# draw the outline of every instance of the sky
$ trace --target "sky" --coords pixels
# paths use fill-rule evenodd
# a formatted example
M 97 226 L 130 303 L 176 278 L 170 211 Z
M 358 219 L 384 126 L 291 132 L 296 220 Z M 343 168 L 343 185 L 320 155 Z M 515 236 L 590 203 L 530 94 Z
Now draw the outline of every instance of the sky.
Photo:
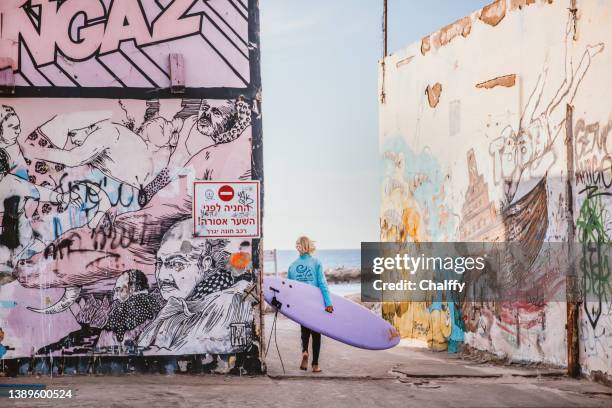
M 260 0 L 264 160 L 264 248 L 292 249 L 298 236 L 307 235 L 315 240 L 319 249 L 358 249 L 362 241 L 378 241 L 381 186 L 380 161 L 378 146 L 378 62 L 382 55 L 382 0 Z M 491 0 L 389 0 L 389 53 L 401 49 L 444 26 L 488 4 Z

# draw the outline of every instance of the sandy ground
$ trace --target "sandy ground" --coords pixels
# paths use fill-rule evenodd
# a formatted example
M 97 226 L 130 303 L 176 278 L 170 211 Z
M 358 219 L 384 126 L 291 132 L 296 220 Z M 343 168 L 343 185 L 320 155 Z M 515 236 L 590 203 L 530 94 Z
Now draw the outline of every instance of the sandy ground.
M 277 336 L 285 368 L 283 372 L 275 345 L 271 345 L 267 359 L 269 376 L 247 377 L 231 377 L 216 375 L 150 375 L 0 378 L 0 385 L 10 383 L 45 383 L 48 389 L 72 389 L 75 397 L 68 400 L 11 400 L 5 397 L 0 400 L 0 407 L 209 407 L 337 407 L 341 408 L 376 407 L 574 407 L 612 407 L 612 389 L 586 380 L 567 379 L 559 369 L 530 369 L 508 366 L 484 365 L 462 360 L 447 353 L 435 353 L 427 350 L 403 346 L 385 351 L 368 351 L 356 349 L 327 338 L 323 339 L 322 353 L 320 362 L 324 372 L 320 374 L 306 373 L 298 369 L 300 359 L 299 326 L 284 318 L 279 318 Z M 269 336 L 272 315 L 267 315 L 266 331 Z

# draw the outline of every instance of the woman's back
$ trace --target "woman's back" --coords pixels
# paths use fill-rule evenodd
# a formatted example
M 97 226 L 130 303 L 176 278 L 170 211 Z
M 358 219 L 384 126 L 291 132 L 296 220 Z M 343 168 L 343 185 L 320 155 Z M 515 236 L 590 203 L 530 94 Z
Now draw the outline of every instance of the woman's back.
M 290 265 L 288 272 L 288 279 L 294 280 L 314 286 L 318 287 L 321 291 L 323 297 L 324 303 L 326 307 L 331 305 L 331 301 L 327 284 L 323 271 L 322 265 L 320 261 L 307 253 L 304 253 Z
M 319 265 L 320 268 L 320 262 L 315 258 L 308 254 L 304 254 L 299 256 L 290 266 L 288 272 L 288 278 L 312 285 L 317 286 L 316 277 L 316 269 Z

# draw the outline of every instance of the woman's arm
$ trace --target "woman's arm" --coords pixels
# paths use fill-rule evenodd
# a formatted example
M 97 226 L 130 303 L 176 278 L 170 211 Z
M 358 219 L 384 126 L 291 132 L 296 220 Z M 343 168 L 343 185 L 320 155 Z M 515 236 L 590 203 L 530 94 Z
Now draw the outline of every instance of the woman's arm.
M 62 202 L 62 196 L 58 193 L 45 187 L 40 186 L 36 185 L 33 185 L 33 188 L 36 188 L 39 194 L 38 201 L 45 202 L 49 202 L 53 204 L 58 204 Z
M 60 164 L 70 167 L 78 167 L 90 163 L 94 158 L 102 153 L 112 144 L 118 140 L 119 132 L 116 125 L 110 123 L 110 126 L 106 126 L 96 130 L 87 137 L 82 145 L 74 147 L 70 150 L 66 150 L 61 148 L 33 148 L 29 146 L 25 149 L 24 153 L 28 158 L 33 159 Z
M 73 130 L 85 128 L 95 123 L 110 119 L 113 114 L 109 111 L 83 111 L 85 112 L 80 112 L 61 114 L 55 116 L 47 122 L 40 126 L 40 130 L 52 140 L 64 140 L 64 144 L 68 136 L 68 132 Z
M 100 146 L 96 143 L 88 142 L 81 146 L 69 150 L 50 148 L 45 149 L 35 152 L 33 158 L 40 160 L 64 165 L 68 167 L 78 167 L 89 163 L 95 157 L 104 150 L 104 146 Z
M 79 209 L 82 205 L 82 200 L 80 196 L 77 192 L 73 191 L 68 191 L 61 193 L 52 190 L 41 186 L 35 185 L 35 186 L 39 193 L 39 201 L 44 202 L 49 202 L 53 204 L 73 205 Z
M 169 160 L 168 168 L 173 169 L 184 167 L 191 157 L 191 155 L 187 147 L 187 141 L 190 137 L 192 131 L 197 121 L 197 115 L 193 115 L 184 119 L 182 127 L 180 131 L 177 145 Z
M 328 308 L 332 307 L 332 304 L 327 283 L 326 280 L 321 263 L 317 261 L 315 270 L 316 276 L 316 281 L 317 285 L 321 291 L 327 312 L 334 309 L 328 310 Z
M 69 195 L 64 197 L 60 194 L 50 189 L 36 185 L 28 181 L 9 173 L 3 179 L 4 183 L 2 184 L 4 191 L 8 193 L 8 195 L 17 195 L 38 200 L 42 202 L 49 202 L 55 204 L 59 204 L 65 201 L 68 203 L 69 199 Z
M 293 280 L 295 280 L 295 268 L 293 268 L 293 264 L 291 264 L 288 269 L 288 274 L 287 278 Z

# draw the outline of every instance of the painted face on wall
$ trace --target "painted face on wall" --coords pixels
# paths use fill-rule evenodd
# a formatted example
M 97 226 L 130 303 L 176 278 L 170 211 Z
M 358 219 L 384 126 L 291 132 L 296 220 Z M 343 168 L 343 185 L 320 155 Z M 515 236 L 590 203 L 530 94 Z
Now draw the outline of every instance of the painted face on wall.
M 517 154 L 517 159 L 518 165 L 522 168 L 526 167 L 532 157 L 532 137 L 531 133 L 527 130 L 520 129 L 518 137 L 516 143 Z
M 234 125 L 235 119 L 235 109 L 232 102 L 228 101 L 219 106 L 212 106 L 204 99 L 200 108 L 198 116 L 197 128 L 199 132 L 206 136 L 214 137 L 229 130 Z
M 211 268 L 212 264 L 212 260 L 210 256 L 201 257 L 201 253 L 200 249 L 193 247 L 192 243 L 188 240 L 178 237 L 178 239 L 169 239 L 163 243 L 158 252 L 156 262 L 156 275 L 157 283 L 163 298 L 167 299 L 171 297 L 182 298 L 186 298 L 190 295 L 194 288 L 204 277 Z
M 68 134 L 71 142 L 76 146 L 82 146 L 90 135 L 95 131 L 100 130 L 98 124 L 93 124 L 89 126 L 81 129 L 72 130 Z
M 15 115 L 11 115 L 3 122 L 2 127 L 2 131 L 0 139 L 7 145 L 11 145 L 15 144 L 21 132 L 20 119 Z
M 529 135 L 524 132 L 517 134 L 509 125 L 502 130 L 501 136 L 492 142 L 490 153 L 495 157 L 495 165 L 499 167 L 499 175 L 504 182 L 509 185 L 513 185 L 512 189 L 514 190 L 524 168 L 524 164 L 530 152 L 528 139 Z
M 120 302 L 124 302 L 128 299 L 131 294 L 129 282 L 129 277 L 127 273 L 123 273 L 117 280 L 115 286 L 113 290 L 113 299 Z
M 532 122 L 527 129 L 521 130 L 521 139 L 525 139 L 525 147 L 522 151 L 521 158 L 521 164 L 525 167 L 531 164 L 537 165 L 541 159 L 543 159 L 547 149 L 548 143 L 545 125 L 540 118 L 538 118 Z

